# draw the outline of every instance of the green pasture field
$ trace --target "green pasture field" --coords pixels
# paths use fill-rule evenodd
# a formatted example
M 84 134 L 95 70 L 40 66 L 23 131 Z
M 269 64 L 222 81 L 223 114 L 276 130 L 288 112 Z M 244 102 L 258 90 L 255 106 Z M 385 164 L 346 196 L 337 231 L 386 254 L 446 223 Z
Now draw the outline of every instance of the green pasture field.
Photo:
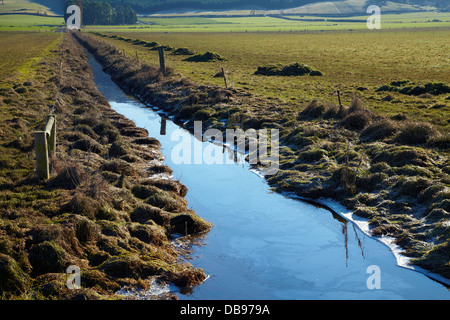
M 42 16 L 35 15 L 17 14 L 13 14 L 9 15 L 0 15 L 0 31 L 39 31 L 50 30 L 55 28 L 64 26 L 64 19 L 60 17 Z
M 3 5 L 0 2 L 0 13 L 8 13 L 31 12 L 35 13 L 37 12 L 51 14 L 53 13 L 46 7 L 42 5 L 35 2 L 24 0 L 5 0 Z
M 53 48 L 54 48 L 62 35 L 59 33 L 13 32 L 0 32 L 0 78 L 3 80 L 14 77 L 21 78 L 25 81 L 31 79 L 27 79 L 33 71 L 32 64 L 39 60 Z
M 193 62 L 183 61 L 187 57 L 166 54 L 167 64 L 183 76 L 205 84 L 223 85 L 223 79 L 215 76 L 223 66 L 226 70 L 229 84 L 273 100 L 278 100 L 280 104 L 300 109 L 307 103 L 315 99 L 326 102 L 337 103 L 336 89 L 342 92 L 343 104 L 349 104 L 353 96 L 358 95 L 367 107 L 384 115 L 396 115 L 403 112 L 413 119 L 429 121 L 442 127 L 449 127 L 450 111 L 448 94 L 434 96 L 430 95 L 411 96 L 395 92 L 375 92 L 378 88 L 390 82 L 408 79 L 419 84 L 430 82 L 450 83 L 450 43 L 450 29 L 416 30 L 392 30 L 348 32 L 298 33 L 159 33 L 114 30 L 105 35 L 117 35 L 131 39 L 140 39 L 149 42 L 155 41 L 163 45 L 168 45 L 174 48 L 187 47 L 200 53 L 209 51 L 216 52 L 227 58 L 227 61 L 207 62 Z M 321 77 L 299 76 L 263 76 L 254 74 L 258 67 L 279 63 L 286 65 L 296 62 L 312 66 L 323 73 Z M 133 55 L 137 52 L 140 58 L 158 66 L 158 52 L 141 45 L 135 45 L 129 42 L 103 37 L 102 39 L 110 42 Z
M 289 19 L 283 19 L 275 17 L 254 17 L 250 16 L 246 17 L 213 17 L 209 18 L 199 17 L 176 17 L 172 18 L 144 17 L 139 18 L 140 25 L 130 26 L 86 26 L 98 31 L 117 30 L 142 31 L 142 30 L 154 32 L 297 32 L 320 31 L 363 30 L 367 29 L 366 21 L 370 15 L 364 16 L 336 18 L 317 16 L 285 16 Z M 382 29 L 411 29 L 434 28 L 450 28 L 450 13 L 426 12 L 419 12 L 417 13 L 393 14 L 382 15 L 381 20 L 381 25 Z M 318 21 L 305 21 L 306 20 L 315 19 Z M 351 20 L 361 20 L 356 23 Z M 303 21 L 291 19 L 305 19 Z

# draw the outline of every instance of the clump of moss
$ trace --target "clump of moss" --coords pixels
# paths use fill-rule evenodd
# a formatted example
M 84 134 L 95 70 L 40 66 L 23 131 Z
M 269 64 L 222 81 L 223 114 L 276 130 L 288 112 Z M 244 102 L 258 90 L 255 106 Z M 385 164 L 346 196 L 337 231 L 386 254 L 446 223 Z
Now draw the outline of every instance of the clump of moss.
M 152 225 L 144 225 L 136 223 L 132 223 L 127 226 L 129 232 L 131 236 L 135 237 L 143 242 L 150 244 L 153 244 L 158 246 L 162 245 L 168 241 L 167 237 L 164 231 L 160 226 Z
M 92 221 L 86 217 L 78 216 L 74 224 L 75 234 L 80 243 L 84 243 L 98 239 L 99 235 L 99 229 L 97 225 Z
M 30 280 L 27 274 L 20 268 L 18 264 L 10 255 L 0 254 L 0 295 L 8 296 L 22 293 L 26 291 Z
M 61 207 L 60 213 L 72 213 L 80 215 L 85 216 L 91 219 L 95 217 L 95 211 L 98 206 L 98 202 L 96 200 L 81 193 L 77 193 L 69 202 Z
M 205 108 L 197 111 L 193 114 L 193 118 L 194 120 L 205 121 L 209 119 L 214 115 L 216 111 L 212 108 Z
M 327 152 L 325 150 L 321 149 L 312 149 L 301 153 L 299 157 L 299 160 L 309 163 L 316 162 L 327 156 Z
M 341 125 L 347 129 L 352 130 L 360 131 L 367 127 L 371 122 L 373 118 L 373 116 L 370 111 L 363 110 L 362 110 L 351 113 L 345 117 L 341 123 Z
M 132 222 L 138 222 L 143 224 L 147 223 L 151 220 L 158 224 L 163 226 L 165 225 L 169 225 L 170 223 L 171 214 L 161 209 L 147 204 L 144 204 L 134 209 L 134 211 L 130 213 L 130 217 Z
M 109 147 L 108 156 L 111 158 L 119 158 L 128 154 L 128 149 L 126 145 L 117 141 L 116 141 L 113 143 L 112 144 L 110 148 Z
M 375 163 L 384 162 L 393 167 L 401 167 L 409 164 L 417 166 L 426 167 L 432 163 L 432 160 L 429 155 L 426 151 L 419 148 L 404 146 L 390 146 L 384 148 L 381 150 L 375 149 L 372 151 L 369 150 L 369 156 L 373 152 L 372 162 Z
M 148 273 L 144 275 L 143 270 L 146 264 L 136 255 L 125 254 L 110 258 L 99 266 L 99 270 L 103 272 L 112 277 L 119 278 L 138 278 L 142 276 L 148 276 L 152 275 Z
M 183 212 L 186 208 L 186 202 L 180 198 L 175 197 L 166 191 L 160 190 L 158 192 L 151 195 L 146 201 L 150 205 L 172 212 Z
M 426 178 L 420 177 L 411 177 L 413 178 L 408 178 L 402 179 L 399 181 L 398 186 L 399 193 L 403 195 L 407 195 L 415 197 L 418 197 L 421 191 L 422 191 L 429 187 L 432 183 L 432 181 Z
M 436 245 L 422 257 L 413 259 L 413 262 L 417 265 L 425 268 L 435 273 L 440 274 L 447 278 L 450 278 L 450 240 L 448 240 L 441 244 Z
M 127 176 L 131 176 L 136 174 L 136 171 L 134 167 L 127 162 L 123 160 L 115 158 L 101 165 L 100 170 L 103 171 L 108 171 L 119 174 L 123 174 Z
M 193 50 L 188 48 L 182 47 L 183 48 L 178 48 L 171 53 L 173 55 L 193 55 L 197 53 Z
M 184 59 L 184 61 L 195 62 L 210 62 L 221 61 L 225 61 L 228 59 L 215 52 L 207 52 L 203 54 L 197 54 L 188 58 Z
M 394 81 L 386 85 L 379 87 L 376 92 L 384 91 L 393 92 L 398 92 L 406 95 L 410 95 L 419 96 L 425 94 L 438 95 L 448 93 L 450 93 L 450 86 L 444 83 L 427 83 L 423 85 L 419 85 L 412 82 L 408 80 L 401 81 Z
M 175 233 L 186 235 L 200 233 L 208 230 L 211 228 L 211 224 L 208 223 L 202 219 L 192 212 L 186 212 L 188 213 L 178 215 L 170 219 L 170 223 L 171 231 Z
M 275 76 L 301 76 L 305 75 L 316 76 L 322 76 L 321 72 L 307 65 L 296 62 L 290 65 L 274 64 L 266 66 L 260 66 L 254 74 L 256 75 Z
M 166 276 L 166 279 L 171 282 L 180 287 L 186 288 L 187 287 L 192 287 L 202 283 L 206 278 L 206 274 L 203 270 L 196 268 L 192 268 L 194 269 L 187 269 L 177 273 L 171 273 Z
M 29 252 L 29 259 L 31 264 L 33 268 L 33 273 L 36 275 L 47 273 L 53 273 L 64 272 L 67 261 L 66 258 L 67 253 L 62 249 L 59 245 L 52 241 L 46 241 L 33 246 Z
M 132 188 L 132 192 L 134 196 L 140 199 L 146 199 L 150 197 L 152 195 L 158 192 L 160 189 L 157 188 L 157 187 L 149 185 L 137 185 Z
M 150 51 L 151 50 L 156 50 L 163 49 L 165 51 L 173 51 L 174 49 L 173 47 L 166 45 L 158 45 L 160 46 L 155 46 L 151 47 Z
M 325 113 L 327 109 L 325 105 L 325 104 L 317 102 L 319 101 L 315 99 L 307 105 L 300 113 L 300 116 L 303 117 L 319 118 L 320 117 Z
M 364 141 L 368 141 L 381 140 L 392 137 L 399 129 L 399 125 L 395 121 L 388 119 L 383 118 L 375 121 L 369 124 L 363 131 L 360 136 L 360 139 Z
M 156 187 L 159 189 L 176 193 L 177 194 L 182 197 L 185 197 L 188 191 L 188 188 L 184 185 L 178 181 L 176 181 L 169 179 L 155 179 L 154 178 L 141 182 L 145 185 Z
M 94 153 L 99 154 L 103 152 L 103 146 L 91 138 L 85 138 L 87 139 L 82 139 L 77 141 L 73 143 L 71 147 L 72 149 L 76 149 L 87 152 L 91 152 Z
M 161 44 L 157 42 L 154 41 L 152 42 L 147 43 L 143 46 L 152 48 L 154 47 L 158 47 L 162 45 Z
M 412 145 L 421 144 L 425 144 L 430 139 L 437 136 L 438 132 L 436 128 L 429 123 L 421 122 L 409 122 L 402 125 L 399 132 L 395 138 L 395 141 L 404 144 Z
M 110 208 L 108 208 L 104 206 L 99 206 L 96 210 L 94 214 L 96 219 L 102 220 L 106 220 L 113 221 L 117 219 L 117 215 L 116 215 L 115 211 Z

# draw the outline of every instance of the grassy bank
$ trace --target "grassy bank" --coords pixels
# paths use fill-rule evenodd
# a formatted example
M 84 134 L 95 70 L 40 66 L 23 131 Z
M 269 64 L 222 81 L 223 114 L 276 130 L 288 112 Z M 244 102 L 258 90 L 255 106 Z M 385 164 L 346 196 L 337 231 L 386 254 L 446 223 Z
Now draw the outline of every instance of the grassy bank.
M 377 91 L 383 86 L 395 81 L 408 80 L 420 86 L 430 82 L 447 82 L 450 69 L 446 53 L 450 48 L 446 40 L 450 35 L 449 30 L 415 32 L 411 30 L 392 32 L 382 30 L 382 32 L 346 32 L 295 34 L 252 33 L 230 34 L 211 33 L 203 34 L 194 33 L 184 34 L 156 34 L 145 32 L 119 32 L 105 33 L 106 37 L 98 38 L 108 41 L 119 49 L 127 51 L 131 55 L 139 54 L 140 58 L 153 65 L 158 66 L 158 52 L 151 44 L 167 46 L 166 63 L 175 69 L 184 77 L 205 85 L 223 86 L 223 80 L 219 77 L 215 77 L 222 67 L 226 70 L 229 83 L 236 88 L 242 89 L 278 103 L 286 112 L 297 111 L 315 99 L 328 103 L 338 104 L 338 98 L 334 91 L 340 90 L 343 104 L 350 104 L 354 96 L 358 96 L 364 103 L 365 107 L 379 114 L 390 117 L 400 114 L 407 115 L 410 120 L 425 121 L 443 127 L 449 127 L 450 110 L 447 98 L 450 94 L 432 95 L 409 95 L 391 91 Z M 321 71 L 322 77 L 271 77 L 255 74 L 258 68 L 276 64 L 289 65 L 295 63 L 305 64 Z M 177 48 L 186 48 L 195 53 L 216 52 L 228 60 L 205 63 L 186 61 L 189 55 L 172 55 Z
M 188 208 L 184 197 L 189 190 L 179 182 L 168 178 L 172 170 L 162 164 L 163 159 L 158 140 L 148 138 L 148 132 L 112 110 L 107 102 L 96 89 L 84 52 L 70 35 L 54 34 L 53 42 L 32 53 L 24 60 L 9 60 L 8 67 L 19 71 L 18 75 L 1 81 L 0 88 L 1 132 L 0 189 L 0 296 L 7 299 L 90 299 L 119 298 L 113 294 L 126 285 L 148 290 L 150 278 L 173 283 L 184 289 L 201 283 L 206 277 L 203 271 L 179 260 L 179 253 L 170 242 L 172 233 L 193 234 L 207 231 L 211 226 Z M 33 131 L 44 128 L 45 115 L 55 113 L 57 121 L 57 153 L 51 160 L 52 175 L 48 181 L 40 181 L 35 175 Z M 68 290 L 66 268 L 76 264 L 81 270 L 81 290 Z M 34 41 L 36 34 L 21 35 L 23 40 Z M 26 80 L 20 75 L 27 75 Z
M 125 90 L 166 111 L 187 128 L 192 129 L 194 120 L 203 120 L 203 129 L 216 128 L 223 131 L 228 128 L 256 129 L 267 128 L 279 128 L 282 145 L 281 150 L 280 169 L 276 175 L 266 178 L 272 188 L 279 192 L 290 192 L 306 198 L 331 198 L 343 204 L 356 215 L 369 219 L 373 236 L 392 236 L 414 263 L 446 277 L 450 277 L 449 252 L 449 204 L 450 164 L 448 157 L 449 140 L 448 133 L 440 127 L 399 114 L 391 117 L 387 114 L 377 113 L 375 109 L 366 107 L 361 99 L 356 97 L 341 106 L 318 99 L 296 107 L 277 99 L 270 99 L 237 87 L 224 88 L 220 86 L 196 82 L 170 69 L 164 77 L 152 64 L 155 60 L 144 54 L 137 60 L 134 53 L 138 50 L 149 51 L 150 42 L 139 40 L 127 42 L 123 39 L 113 40 L 128 44 L 124 47 L 110 41 L 99 41 L 97 37 L 79 34 L 81 41 L 98 59 L 106 67 L 105 71 Z M 127 57 L 123 55 L 123 49 L 128 53 Z M 436 99 L 441 99 L 442 95 L 438 94 Z

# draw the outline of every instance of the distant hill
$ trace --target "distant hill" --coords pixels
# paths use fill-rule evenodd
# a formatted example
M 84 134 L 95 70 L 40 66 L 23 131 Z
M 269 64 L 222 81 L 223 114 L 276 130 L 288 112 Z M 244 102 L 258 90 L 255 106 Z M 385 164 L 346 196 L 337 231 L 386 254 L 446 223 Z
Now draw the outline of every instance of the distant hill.
M 293 13 L 316 14 L 353 14 L 360 13 L 371 4 L 375 4 L 395 12 L 405 12 L 423 9 L 418 7 L 433 7 L 446 11 L 450 10 L 450 0 L 395 0 L 391 1 L 387 0 L 340 0 L 336 1 L 324 0 L 125 0 L 102 0 L 109 3 L 114 7 L 124 4 L 131 6 L 139 14 L 149 14 L 163 12 L 178 12 L 189 11 L 194 12 L 207 11 L 241 10 L 245 9 L 249 12 L 256 10 L 264 11 L 273 10 L 277 11 L 282 10 L 285 14 Z M 64 1 L 42 0 L 31 0 L 31 2 L 38 3 L 49 8 L 54 12 L 59 14 L 63 14 L 64 8 Z
M 414 5 L 423 6 L 432 6 L 441 9 L 449 9 L 450 5 L 450 0 L 396 0 L 392 1 L 382 0 L 363 0 L 351 1 L 347 0 L 341 1 L 319 0 L 129 0 L 125 2 L 139 13 L 153 13 L 161 11 L 172 11 L 177 9 L 186 8 L 200 10 L 225 10 L 247 8 L 255 10 L 261 9 L 264 10 L 271 10 L 290 9 L 305 6 L 312 6 L 322 3 L 326 6 L 337 7 L 337 11 L 342 12 L 349 11 L 343 8 L 346 6 L 354 7 L 353 2 L 357 2 L 359 6 L 367 7 L 372 4 L 376 4 L 387 7 L 390 1 L 392 7 L 392 3 L 396 3 L 398 8 L 407 8 Z M 123 0 L 105 0 L 113 6 L 117 6 L 124 2 Z

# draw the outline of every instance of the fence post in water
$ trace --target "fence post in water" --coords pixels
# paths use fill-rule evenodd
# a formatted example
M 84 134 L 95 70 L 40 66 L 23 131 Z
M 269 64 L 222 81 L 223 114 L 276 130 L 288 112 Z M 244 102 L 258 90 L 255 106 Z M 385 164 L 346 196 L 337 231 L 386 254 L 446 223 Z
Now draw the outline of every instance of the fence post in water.
M 222 69 L 222 74 L 225 84 L 225 88 L 228 88 L 228 84 L 226 74 L 224 69 L 222 66 L 221 71 Z
M 162 47 L 160 47 L 159 50 L 160 69 L 160 70 L 164 75 L 166 72 L 165 59 L 164 52 L 164 48 Z
M 166 120 L 165 118 L 161 118 L 161 124 L 160 135 L 164 136 L 165 134 L 166 136 Z

